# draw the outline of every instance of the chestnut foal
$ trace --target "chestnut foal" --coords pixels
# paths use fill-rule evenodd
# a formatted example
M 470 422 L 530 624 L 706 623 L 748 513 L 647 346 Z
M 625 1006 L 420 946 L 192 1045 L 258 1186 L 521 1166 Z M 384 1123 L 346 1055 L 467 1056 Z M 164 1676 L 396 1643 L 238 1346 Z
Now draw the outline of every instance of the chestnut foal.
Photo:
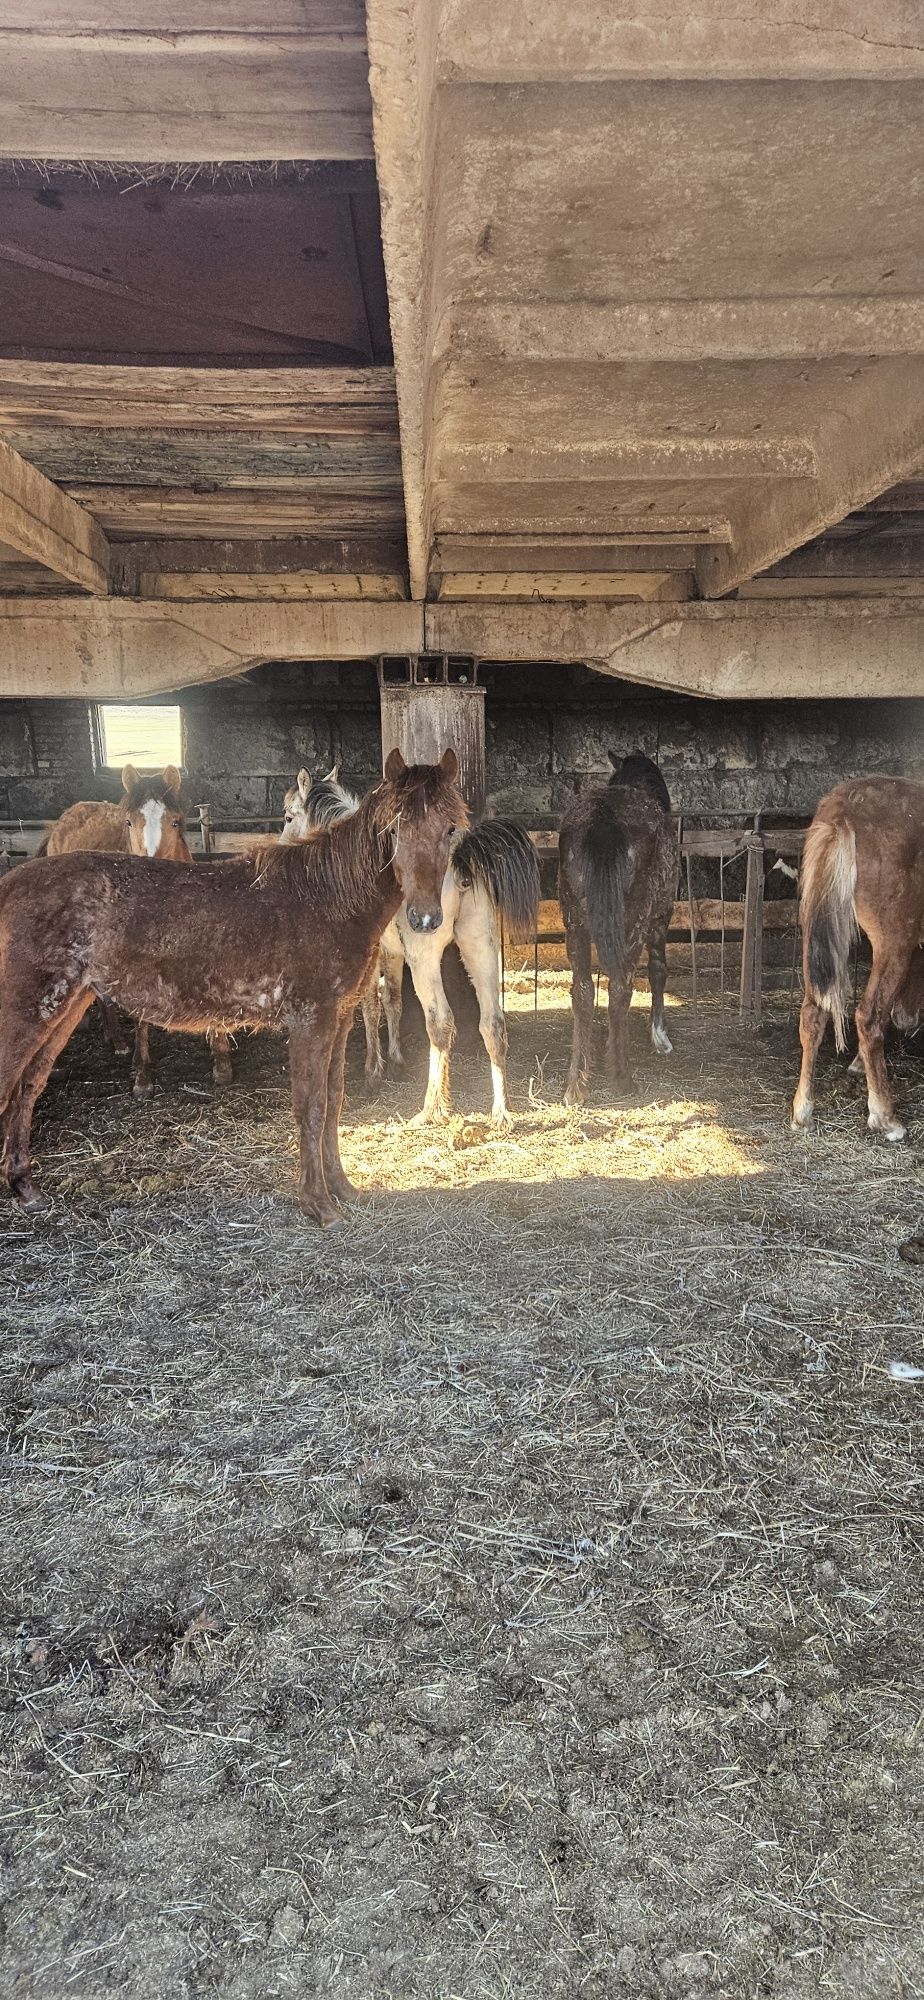
M 438 765 L 407 766 L 399 750 L 391 751 L 383 782 L 366 795 L 355 814 L 293 846 L 266 846 L 247 856 L 170 871 L 151 861 L 94 853 L 28 863 L 0 882 L 0 1166 L 12 1193 L 27 1210 L 42 1204 L 32 1178 L 29 1144 L 33 1111 L 55 1061 L 96 995 L 106 995 L 155 1024 L 191 1032 L 239 1026 L 288 1028 L 293 1107 L 300 1134 L 299 1199 L 304 1212 L 327 1227 L 341 1219 L 338 1207 L 355 1193 L 341 1166 L 338 1137 L 346 1043 L 356 1004 L 373 966 L 382 933 L 404 899 L 414 931 L 437 931 L 442 921 L 440 896 L 454 829 L 467 824 L 455 753 L 448 749 Z
M 120 802 L 82 801 L 67 809 L 48 833 L 37 855 L 59 856 L 79 852 L 110 852 L 191 864 L 192 857 L 185 838 L 180 772 L 171 764 L 159 775 L 142 775 L 129 763 L 122 770 L 123 795 Z M 136 1025 L 132 1070 L 134 1095 L 149 1098 L 154 1090 L 147 1021 L 139 1020 Z M 223 1034 L 209 1034 L 213 1079 L 217 1087 L 232 1082 L 229 1039 Z M 118 1007 L 108 1000 L 101 1000 L 107 1036 L 116 1054 L 129 1052 Z

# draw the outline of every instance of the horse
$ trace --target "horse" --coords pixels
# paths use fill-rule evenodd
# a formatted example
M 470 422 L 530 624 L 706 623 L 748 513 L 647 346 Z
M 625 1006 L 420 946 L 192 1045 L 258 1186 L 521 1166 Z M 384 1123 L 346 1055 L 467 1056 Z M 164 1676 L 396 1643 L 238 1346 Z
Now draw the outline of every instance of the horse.
M 559 890 L 572 983 L 573 1049 L 564 1096 L 566 1104 L 584 1103 L 591 1074 L 594 1006 L 592 946 L 608 979 L 608 1063 L 616 1096 L 629 1095 L 632 1089 L 628 1043 L 628 1022 L 635 975 L 643 946 L 647 945 L 651 1001 L 651 1041 L 658 1054 L 673 1053 L 664 1023 L 667 934 L 671 920 L 680 854 L 668 791 L 657 765 L 639 753 L 619 759 L 613 751 L 608 752 L 614 773 L 607 784 L 587 791 L 564 813 L 559 836 Z
M 180 774 L 175 766 L 166 766 L 161 775 L 142 775 L 129 763 L 122 770 L 123 795 L 120 802 L 80 801 L 65 811 L 38 848 L 36 858 L 80 852 L 113 852 L 161 860 L 192 863 L 192 856 L 185 839 L 185 823 Z M 142 1099 L 153 1095 L 154 1081 L 150 1056 L 148 1023 L 142 1019 L 136 1025 L 132 1070 L 134 1095 Z M 214 1085 L 224 1086 L 233 1080 L 227 1035 L 209 1035 Z M 115 1054 L 129 1053 L 118 1008 L 105 999 L 102 1004 L 107 1035 Z
M 403 969 L 406 960 L 424 1015 L 430 1046 L 429 1074 L 424 1106 L 413 1122 L 421 1125 L 447 1118 L 452 1110 L 448 1062 L 456 1025 L 442 983 L 441 964 L 447 946 L 454 938 L 478 1000 L 480 1033 L 489 1058 L 493 1086 L 492 1123 L 511 1122 L 506 1071 L 508 1040 L 500 993 L 500 923 L 503 918 L 512 932 L 524 935 L 535 930 L 540 882 L 538 857 L 526 831 L 514 821 L 487 818 L 468 830 L 457 829 L 442 890 L 443 919 L 437 933 L 422 937 L 414 932 L 403 906 L 383 935 L 378 964 L 361 999 L 366 1038 L 366 1077 L 372 1083 L 383 1074 L 380 1034 L 380 987 L 387 1026 L 389 1062 L 401 1065 L 400 1031 Z M 330 824 L 357 811 L 357 797 L 340 784 L 337 766 L 315 782 L 304 768 L 285 797 L 282 842 L 305 836 L 315 826 Z
M 803 935 L 803 1000 L 800 1013 L 801 1071 L 792 1109 L 793 1130 L 807 1126 L 813 1114 L 813 1075 L 816 1058 L 830 1016 L 838 1050 L 844 1049 L 850 949 L 860 929 L 872 946 L 872 969 L 855 1015 L 860 1054 L 852 1067 L 866 1072 L 869 1128 L 898 1143 L 906 1133 L 895 1113 L 884 1056 L 884 1037 L 890 1019 L 903 1031 L 915 1028 L 924 1002 L 924 955 L 920 948 L 924 926 L 924 786 L 901 778 L 877 778 L 844 783 L 822 798 L 808 832 L 803 853 L 800 911 Z
M 168 872 L 158 862 L 96 852 L 28 862 L 0 881 L 0 1170 L 14 1198 L 28 1211 L 43 1204 L 32 1177 L 30 1142 L 33 1111 L 58 1056 L 96 996 L 114 998 L 141 1017 L 182 1032 L 241 1026 L 288 1028 L 292 1102 L 300 1139 L 299 1202 L 305 1214 L 331 1227 L 355 1192 L 341 1166 L 338 1137 L 346 1042 L 357 999 L 375 961 L 380 936 L 404 899 L 414 933 L 437 933 L 443 920 L 440 898 L 454 829 L 466 825 L 467 810 L 457 785 L 457 755 L 448 748 L 439 764 L 407 766 L 399 750 L 390 752 L 383 780 L 347 819 L 294 846 L 263 845 L 249 854 Z

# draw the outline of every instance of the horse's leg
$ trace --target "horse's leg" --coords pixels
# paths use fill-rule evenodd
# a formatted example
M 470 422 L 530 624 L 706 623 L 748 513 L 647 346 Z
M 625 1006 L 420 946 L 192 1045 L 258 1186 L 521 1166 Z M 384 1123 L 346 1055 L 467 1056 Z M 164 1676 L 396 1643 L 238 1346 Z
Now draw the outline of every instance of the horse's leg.
M 631 977 L 621 980 L 611 973 L 608 983 L 608 1028 L 607 1061 L 615 1096 L 627 1096 L 632 1092 L 633 1086 L 629 1053 L 629 1020 L 634 981 Z
M 383 982 L 383 1002 L 388 1041 L 388 1062 L 395 1067 L 404 1066 L 400 1042 L 400 1030 L 402 1014 L 404 951 L 396 932 L 393 942 L 387 931 L 379 949 Z
M 136 1024 L 135 1040 L 133 1060 L 133 1095 L 140 1099 L 148 1099 L 154 1095 L 154 1078 L 150 1055 L 149 1038 L 149 1023 L 140 1019 Z
M 114 1053 L 118 1055 L 127 1055 L 131 1048 L 120 1010 L 116 1004 L 100 997 L 99 1003 L 103 1014 L 104 1033 Z
M 866 1071 L 868 1098 L 868 1125 L 871 1130 L 880 1131 L 890 1141 L 897 1141 L 905 1136 L 905 1127 L 896 1119 L 884 1056 L 884 1039 L 894 1003 L 907 976 L 909 959 L 915 939 L 906 947 L 899 945 L 881 952 L 875 939 L 871 975 L 856 1011 L 856 1023 L 860 1050 Z
M 507 1091 L 506 1068 L 508 1045 L 507 1029 L 500 996 L 500 943 L 496 911 L 488 898 L 477 890 L 463 893 L 455 928 L 455 940 L 478 999 L 480 1016 L 480 1032 L 490 1061 L 493 1093 L 492 1118 L 493 1123 L 510 1123 L 511 1115 Z
M 674 1051 L 665 1026 L 664 1015 L 664 999 L 667 969 L 666 951 L 669 917 L 667 922 L 658 924 L 648 938 L 648 966 L 651 995 L 651 1040 L 654 1048 L 661 1055 L 669 1055 Z
M 344 1203 L 356 1198 L 358 1191 L 348 1178 L 342 1166 L 339 1147 L 339 1124 L 343 1100 L 346 1047 L 354 1010 L 348 1006 L 338 1026 L 330 1058 L 327 1085 L 327 1106 L 322 1145 L 322 1155 L 324 1174 L 329 1192 L 337 1201 Z
M 434 934 L 412 934 L 406 945 L 409 965 L 415 990 L 423 1010 L 430 1047 L 428 1083 L 423 1107 L 412 1122 L 421 1125 L 447 1118 L 451 1112 L 451 1095 L 449 1079 L 449 1056 L 456 1024 L 441 979 L 441 960 L 448 937 L 444 929 Z
M 207 1033 L 207 1042 L 210 1050 L 212 1062 L 212 1077 L 214 1085 L 220 1088 L 230 1085 L 233 1080 L 229 1036 L 223 1031 L 210 1029 Z
M 6 1180 L 11 1193 L 26 1211 L 35 1211 L 45 1206 L 44 1200 L 33 1183 L 30 1151 L 32 1119 L 36 1102 L 44 1089 L 56 1060 L 93 1001 L 93 994 L 82 989 L 66 1006 L 22 1070 L 0 1121 L 3 1142 L 0 1157 L 0 1173 Z
M 575 917 L 570 922 L 566 917 L 566 948 L 572 975 L 571 997 L 573 1017 L 573 1036 L 571 1062 L 564 1094 L 565 1104 L 578 1105 L 585 1101 L 591 1072 L 594 1001 L 591 940 L 588 928 Z
M 813 1082 L 815 1062 L 830 1016 L 811 996 L 807 989 L 800 1012 L 799 1031 L 802 1050 L 802 1061 L 799 1080 L 792 1107 L 792 1129 L 796 1130 L 810 1123 L 814 1107 Z
M 299 1134 L 300 1158 L 299 1201 L 304 1213 L 327 1228 L 340 1222 L 340 1212 L 332 1199 L 326 1183 L 322 1153 L 327 1113 L 328 1079 L 334 1042 L 339 1024 L 336 1015 L 328 1014 L 319 1018 L 310 1029 L 298 1022 L 290 1028 L 289 1050 L 292 1103 Z
M 364 1071 L 367 1082 L 371 1084 L 379 1083 L 384 1073 L 380 1035 L 381 1006 L 379 988 L 380 967 L 377 954 L 372 970 L 361 996 L 361 1006 L 366 1042 L 366 1054 Z

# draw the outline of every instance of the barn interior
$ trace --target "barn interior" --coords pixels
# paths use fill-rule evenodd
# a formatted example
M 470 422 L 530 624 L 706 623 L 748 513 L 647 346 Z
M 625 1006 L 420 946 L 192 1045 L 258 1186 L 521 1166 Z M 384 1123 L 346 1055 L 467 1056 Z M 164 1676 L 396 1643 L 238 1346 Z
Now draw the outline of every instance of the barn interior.
M 534 0 L 166 0 L 8 0 L 0 9 L 0 883 L 74 800 L 120 796 L 114 716 L 138 765 L 176 740 L 197 856 L 273 831 L 301 766 L 365 791 L 382 771 L 382 677 L 485 690 L 479 804 L 525 822 L 545 859 L 540 935 L 505 956 L 514 1125 L 488 1125 L 487 1069 L 467 982 L 455 977 L 457 1113 L 436 1131 L 414 1126 L 428 1057 L 408 988 L 408 1067 L 370 1097 L 351 1049 L 343 1153 L 366 1200 L 333 1239 L 312 1236 L 294 1208 L 286 1052 L 274 1037 L 240 1041 L 231 1092 L 214 1093 L 201 1044 L 158 1036 L 158 1094 L 140 1105 L 91 1017 L 57 1065 L 36 1127 L 51 1215 L 1 1210 L 7 1515 L 4 1815 L 12 1992 L 164 1994 L 537 1995 L 909 1996 L 924 1988 L 916 1813 L 921 1784 L 920 1281 L 895 1250 L 919 1225 L 919 1060 L 913 1038 L 892 1056 L 912 1137 L 892 1151 L 865 1134 L 858 1086 L 829 1052 L 818 1132 L 793 1143 L 785 1119 L 798 1064 L 796 884 L 785 869 L 822 794 L 848 776 L 919 776 L 924 739 L 924 38 L 902 0 L 692 11 Z M 651 1056 L 636 1000 L 639 1102 L 560 1106 L 571 1019 L 554 879 L 554 835 L 568 803 L 636 748 L 658 761 L 686 839 L 671 956 L 672 1065 Z

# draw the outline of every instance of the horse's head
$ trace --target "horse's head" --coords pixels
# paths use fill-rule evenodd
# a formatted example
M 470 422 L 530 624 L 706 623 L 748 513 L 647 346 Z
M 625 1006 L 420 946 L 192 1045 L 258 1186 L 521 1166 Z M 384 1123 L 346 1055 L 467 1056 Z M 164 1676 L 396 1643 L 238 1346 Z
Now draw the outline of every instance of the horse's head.
M 392 749 L 386 762 L 382 820 L 394 833 L 393 865 L 407 908 L 409 924 L 415 932 L 437 931 L 442 922 L 441 892 L 448 863 L 453 832 L 468 827 L 469 813 L 458 787 L 458 761 L 455 751 L 447 748 L 438 764 L 407 765 L 400 750 Z
M 331 824 L 356 810 L 358 799 L 339 783 L 339 766 L 335 765 L 326 776 L 314 779 L 307 769 L 300 770 L 294 786 L 284 795 L 284 823 L 279 843 L 286 844 L 305 838 L 316 828 Z
M 191 858 L 184 836 L 184 810 L 181 797 L 181 779 L 176 767 L 169 766 L 159 775 L 140 775 L 132 765 L 125 765 L 122 774 L 123 792 L 122 805 L 128 828 L 130 848 L 134 855 L 150 858 L 187 861 Z
M 607 754 L 614 773 L 609 781 L 610 785 L 629 787 L 646 790 L 656 797 L 666 813 L 671 813 L 671 802 L 669 792 L 657 764 L 642 753 L 635 753 L 622 757 L 610 749 Z

